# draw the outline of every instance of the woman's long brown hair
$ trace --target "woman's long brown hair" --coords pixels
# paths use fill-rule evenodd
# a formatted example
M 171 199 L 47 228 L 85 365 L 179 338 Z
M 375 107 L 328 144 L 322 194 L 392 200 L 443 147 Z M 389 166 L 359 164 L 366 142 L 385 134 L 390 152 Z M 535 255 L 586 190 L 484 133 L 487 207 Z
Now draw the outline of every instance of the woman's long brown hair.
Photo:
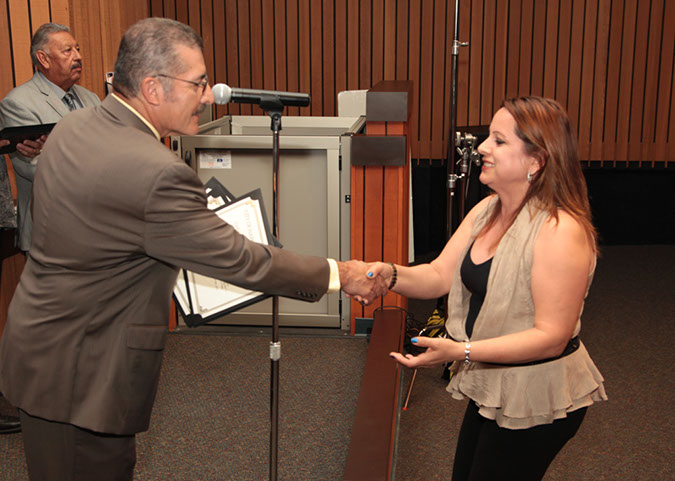
M 517 215 L 530 200 L 536 199 L 540 209 L 544 210 L 557 221 L 558 217 L 558 209 L 564 210 L 582 225 L 594 249 L 597 250 L 595 229 L 592 223 L 586 183 L 580 164 L 576 138 L 572 132 L 568 117 L 562 106 L 556 101 L 542 97 L 528 96 L 529 97 L 512 98 L 505 100 L 502 106 L 512 115 L 516 123 L 515 133 L 524 142 L 527 153 L 539 157 L 542 161 L 540 170 L 535 174 L 524 199 L 511 220 L 511 224 Z M 502 205 L 498 202 L 482 232 L 486 232 L 496 221 Z

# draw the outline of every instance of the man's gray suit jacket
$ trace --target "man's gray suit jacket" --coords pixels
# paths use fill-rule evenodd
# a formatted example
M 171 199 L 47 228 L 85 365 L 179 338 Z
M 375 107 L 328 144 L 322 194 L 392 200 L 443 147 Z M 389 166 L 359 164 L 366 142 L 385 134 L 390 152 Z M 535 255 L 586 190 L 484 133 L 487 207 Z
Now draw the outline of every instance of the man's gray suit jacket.
M 32 78 L 23 84 L 11 90 L 0 103 L 0 118 L 5 127 L 9 127 L 56 123 L 69 112 L 68 108 L 52 89 L 44 77 L 36 73 Z M 28 251 L 30 247 L 32 224 L 30 204 L 34 175 L 39 156 L 32 159 L 23 156 L 17 151 L 9 156 L 16 174 L 19 248 L 24 251 Z M 100 99 L 96 94 L 75 84 L 71 90 L 75 92 L 85 108 L 100 104 Z
M 35 177 L 33 245 L 9 310 L 8 320 L 0 345 L 0 389 L 11 403 L 32 415 L 105 433 L 130 434 L 147 429 L 155 396 L 166 338 L 171 293 L 180 267 L 247 288 L 304 300 L 316 301 L 328 290 L 330 269 L 326 259 L 302 255 L 250 242 L 207 208 L 205 188 L 193 170 L 157 140 L 145 124 L 113 96 L 108 96 L 100 106 L 73 112 L 56 125 L 46 145 Z

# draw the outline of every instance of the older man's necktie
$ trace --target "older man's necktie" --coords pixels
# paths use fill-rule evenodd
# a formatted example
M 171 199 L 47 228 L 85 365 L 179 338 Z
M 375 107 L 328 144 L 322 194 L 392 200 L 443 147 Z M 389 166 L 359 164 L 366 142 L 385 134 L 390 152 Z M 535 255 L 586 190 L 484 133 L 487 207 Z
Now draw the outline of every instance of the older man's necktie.
M 63 100 L 66 104 L 69 110 L 69 111 L 73 111 L 77 109 L 77 106 L 75 100 L 73 96 L 70 92 L 67 92 L 63 98 Z

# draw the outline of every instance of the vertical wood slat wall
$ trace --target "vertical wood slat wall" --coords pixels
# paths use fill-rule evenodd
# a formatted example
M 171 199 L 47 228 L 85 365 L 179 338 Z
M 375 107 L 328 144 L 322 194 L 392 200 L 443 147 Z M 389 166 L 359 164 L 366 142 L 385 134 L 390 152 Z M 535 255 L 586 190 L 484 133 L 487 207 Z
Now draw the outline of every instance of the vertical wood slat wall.
M 506 96 L 533 94 L 555 98 L 566 107 L 578 134 L 582 159 L 607 162 L 644 161 L 654 164 L 675 161 L 675 104 L 673 73 L 675 2 L 667 0 L 459 0 L 459 40 L 471 42 L 459 53 L 457 126 L 488 125 L 493 114 Z M 444 159 L 447 152 L 451 78 L 451 46 L 454 34 L 455 0 L 151 0 L 150 15 L 173 17 L 190 24 L 203 35 L 210 77 L 234 86 L 308 92 L 314 101 L 309 109 L 289 109 L 289 115 L 336 115 L 336 94 L 342 90 L 370 88 L 381 80 L 413 80 L 415 90 L 413 116 L 411 126 L 413 159 Z M 234 105 L 217 108 L 217 115 L 261 113 L 256 107 Z
M 370 88 L 381 80 L 412 80 L 414 84 L 414 108 L 411 122 L 412 154 L 414 159 L 442 159 L 446 157 L 450 111 L 451 61 L 455 0 L 124 0 L 116 2 L 101 0 L 0 0 L 0 97 L 33 75 L 28 50 L 32 31 L 48 20 L 70 25 L 81 45 L 85 59 L 82 85 L 104 96 L 104 73 L 111 70 L 121 34 L 132 22 L 150 15 L 175 18 L 193 26 L 204 38 L 207 67 L 211 78 L 234 86 L 306 92 L 312 94 L 313 104 L 307 109 L 290 108 L 289 115 L 336 115 L 336 94 L 342 90 Z M 675 2 L 668 0 L 459 0 L 459 40 L 471 42 L 459 53 L 457 125 L 487 125 L 505 96 L 532 94 L 556 98 L 567 108 L 579 138 L 582 159 L 607 162 L 642 161 L 654 164 L 675 161 L 675 88 L 673 62 L 675 51 Z M 251 106 L 217 107 L 217 115 L 262 113 Z
M 125 30 L 136 21 L 150 15 L 148 1 L 122 0 L 114 2 L 103 0 L 0 0 L 0 66 L 0 98 L 4 97 L 12 88 L 25 82 L 32 77 L 33 71 L 30 55 L 30 43 L 32 35 L 39 26 L 50 21 L 69 26 L 80 46 L 83 59 L 83 73 L 80 84 L 104 98 L 105 94 L 105 73 L 113 70 L 115 58 L 121 37 Z

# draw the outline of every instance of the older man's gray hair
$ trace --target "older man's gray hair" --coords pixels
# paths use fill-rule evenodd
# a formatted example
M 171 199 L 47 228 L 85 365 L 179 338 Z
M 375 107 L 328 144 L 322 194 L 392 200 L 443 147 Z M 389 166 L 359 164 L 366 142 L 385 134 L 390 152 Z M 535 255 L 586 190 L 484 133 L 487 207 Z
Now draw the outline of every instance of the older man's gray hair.
M 37 52 L 40 50 L 46 51 L 45 47 L 49 41 L 52 34 L 60 32 L 64 32 L 71 33 L 70 29 L 64 25 L 50 22 L 42 25 L 36 30 L 31 40 L 31 44 L 30 53 L 32 62 L 34 66 L 38 66 L 39 62 L 37 58 Z
M 190 27 L 174 20 L 163 18 L 148 18 L 138 22 L 129 28 L 122 38 L 119 49 L 114 71 L 113 88 L 128 98 L 133 98 L 138 94 L 142 80 L 159 74 L 174 75 L 181 73 L 185 67 L 175 47 L 180 45 L 192 48 L 203 49 L 202 41 L 198 34 Z M 160 76 L 160 81 L 167 90 L 171 90 L 172 80 Z

